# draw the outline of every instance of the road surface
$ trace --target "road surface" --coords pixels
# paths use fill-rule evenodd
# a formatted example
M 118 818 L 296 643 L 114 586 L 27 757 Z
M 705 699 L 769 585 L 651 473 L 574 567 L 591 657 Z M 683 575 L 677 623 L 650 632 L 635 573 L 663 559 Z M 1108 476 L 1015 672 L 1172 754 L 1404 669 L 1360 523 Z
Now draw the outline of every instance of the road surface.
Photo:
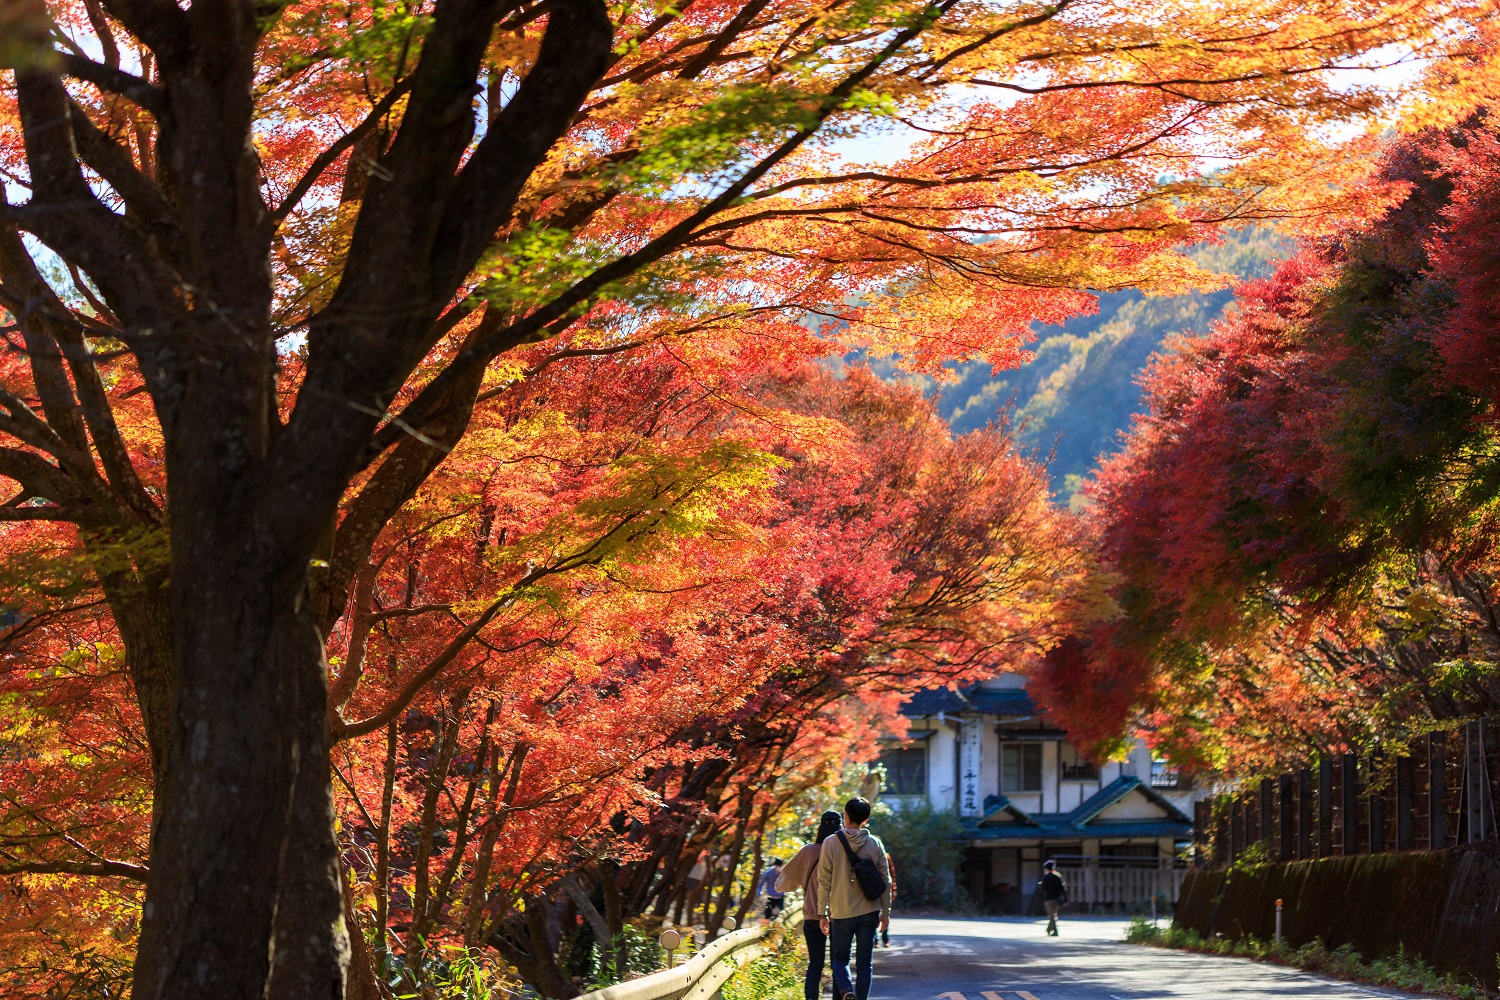
M 1346 983 L 1268 963 L 1123 944 L 1126 921 L 1098 918 L 1064 920 L 1059 938 L 1044 936 L 1044 921 L 1016 918 L 975 920 L 896 918 L 891 923 L 891 949 L 877 949 L 871 1000 L 1187 1000 L 1226 998 L 1237 1000 L 1363 1000 L 1419 996 L 1385 988 Z

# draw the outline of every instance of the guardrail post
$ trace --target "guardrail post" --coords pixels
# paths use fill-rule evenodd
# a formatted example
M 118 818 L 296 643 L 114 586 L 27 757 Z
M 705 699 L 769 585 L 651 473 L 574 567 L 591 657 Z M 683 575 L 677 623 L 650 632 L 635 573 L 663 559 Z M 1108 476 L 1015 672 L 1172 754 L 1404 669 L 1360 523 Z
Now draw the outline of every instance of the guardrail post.
M 734 931 L 709 943 L 680 966 L 672 966 L 646 976 L 583 994 L 576 1000 L 711 1000 L 742 963 L 760 956 L 765 949 L 764 940 L 773 933 L 779 933 L 796 925 L 801 913 L 800 903 L 791 907 L 774 923 Z M 659 942 L 666 949 L 674 935 L 678 946 L 682 941 L 680 932 L 669 928 L 662 933 Z

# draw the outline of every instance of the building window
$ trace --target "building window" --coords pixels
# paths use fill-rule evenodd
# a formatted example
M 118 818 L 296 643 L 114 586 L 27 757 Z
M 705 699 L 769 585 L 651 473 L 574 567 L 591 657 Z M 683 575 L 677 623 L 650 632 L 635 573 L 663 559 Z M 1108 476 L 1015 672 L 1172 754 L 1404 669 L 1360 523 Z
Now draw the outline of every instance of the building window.
M 1180 772 L 1165 761 L 1160 759 L 1153 759 L 1151 766 L 1151 786 L 1155 788 L 1175 789 L 1183 787 Z
M 1068 781 L 1096 781 L 1099 777 L 1098 766 L 1080 757 L 1075 747 L 1067 743 L 1062 743 L 1059 747 L 1059 763 L 1061 780 Z
M 927 791 L 927 751 L 925 746 L 887 749 L 881 753 L 879 761 L 885 768 L 886 773 L 884 787 L 886 793 L 896 795 L 925 795 Z
M 1021 792 L 1042 791 L 1042 745 L 1038 743 L 1004 743 L 1001 748 L 1002 792 Z

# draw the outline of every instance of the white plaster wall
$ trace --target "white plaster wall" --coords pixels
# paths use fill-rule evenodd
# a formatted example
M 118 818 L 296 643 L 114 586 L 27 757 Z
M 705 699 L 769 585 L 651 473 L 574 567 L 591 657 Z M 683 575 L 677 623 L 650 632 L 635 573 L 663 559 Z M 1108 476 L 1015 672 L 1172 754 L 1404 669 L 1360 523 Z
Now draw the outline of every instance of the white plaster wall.
M 995 727 L 996 720 L 990 717 L 985 717 L 982 725 L 980 786 L 982 798 L 1000 793 L 999 737 Z
M 1062 783 L 1060 796 L 1061 802 L 1057 812 L 1069 812 L 1081 805 L 1086 798 L 1096 792 L 1100 786 L 1097 781 L 1067 781 Z
M 1108 807 L 1099 814 L 1098 818 L 1102 820 L 1157 819 L 1163 818 L 1163 812 L 1159 806 L 1149 800 L 1137 788 L 1124 798 Z
M 1059 811 L 1059 743 L 1050 741 L 1043 744 L 1042 759 L 1042 790 L 1040 811 L 1047 813 Z
M 999 675 L 980 682 L 978 686 L 982 689 L 993 690 L 1020 690 L 1026 687 L 1026 676 L 1019 674 L 1009 673 Z
M 1138 778 L 1143 782 L 1149 784 L 1151 773 L 1151 753 L 1143 741 L 1137 740 L 1129 756 L 1128 773 Z
M 1042 812 L 1040 793 L 1016 793 L 1006 793 L 1009 800 L 1020 809 L 1029 814 L 1034 814 Z
M 952 810 L 955 805 L 957 791 L 955 785 L 956 768 L 955 763 L 958 746 L 956 733 L 951 725 L 943 724 L 937 727 L 935 732 L 928 742 L 928 788 L 929 800 L 935 810 Z

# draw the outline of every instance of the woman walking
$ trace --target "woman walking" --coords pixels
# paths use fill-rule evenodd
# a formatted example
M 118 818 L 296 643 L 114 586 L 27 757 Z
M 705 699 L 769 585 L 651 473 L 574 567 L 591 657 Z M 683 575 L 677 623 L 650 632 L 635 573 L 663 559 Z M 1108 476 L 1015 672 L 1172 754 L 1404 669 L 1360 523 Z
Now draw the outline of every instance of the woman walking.
M 801 849 L 783 868 L 776 888 L 783 893 L 798 888 L 804 890 L 803 929 L 808 950 L 809 960 L 804 986 L 805 1000 L 819 1000 L 821 983 L 826 958 L 827 940 L 819 924 L 818 887 L 817 871 L 822 842 L 842 826 L 842 816 L 838 812 L 828 811 L 822 814 L 815 840 Z

